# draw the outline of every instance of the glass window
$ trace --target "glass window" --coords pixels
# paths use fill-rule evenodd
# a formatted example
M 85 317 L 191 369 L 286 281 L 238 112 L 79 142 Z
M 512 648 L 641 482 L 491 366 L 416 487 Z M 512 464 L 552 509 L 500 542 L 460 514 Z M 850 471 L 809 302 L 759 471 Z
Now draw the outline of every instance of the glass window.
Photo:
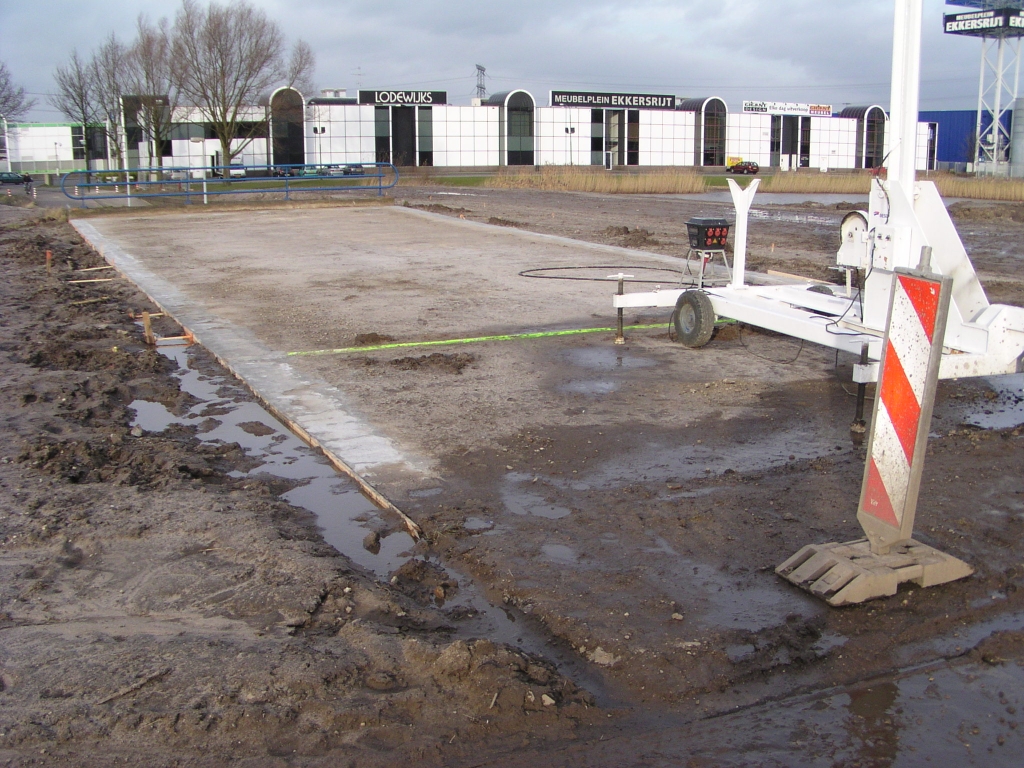
M 639 110 L 627 110 L 627 165 L 639 165 Z

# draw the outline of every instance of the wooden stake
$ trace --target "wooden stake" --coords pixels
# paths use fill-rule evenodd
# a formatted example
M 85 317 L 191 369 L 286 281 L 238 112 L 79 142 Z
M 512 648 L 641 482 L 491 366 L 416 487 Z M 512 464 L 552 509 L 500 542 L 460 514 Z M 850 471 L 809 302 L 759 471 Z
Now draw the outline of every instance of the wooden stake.
M 149 683 L 164 677 L 172 671 L 171 666 L 164 669 L 146 676 L 141 680 L 118 691 L 98 701 L 96 705 L 101 705 L 134 692 L 140 689 Z
M 91 272 L 105 270 L 110 270 L 116 268 L 113 266 L 107 265 L 109 266 L 104 266 L 89 268 L 84 268 L 75 271 L 77 272 Z
M 45 251 L 46 269 L 47 276 L 52 276 L 52 252 L 49 250 Z
M 146 343 L 155 346 L 157 343 L 152 331 L 150 314 L 145 311 L 142 314 L 144 334 L 144 339 Z
M 96 279 L 91 279 L 71 280 L 67 281 L 67 284 L 81 284 L 90 283 L 111 282 L 116 280 L 118 278 L 100 278 Z
M 109 300 L 111 298 L 108 296 L 102 296 L 102 297 L 78 301 L 69 303 L 69 306 L 78 306 L 101 302 Z

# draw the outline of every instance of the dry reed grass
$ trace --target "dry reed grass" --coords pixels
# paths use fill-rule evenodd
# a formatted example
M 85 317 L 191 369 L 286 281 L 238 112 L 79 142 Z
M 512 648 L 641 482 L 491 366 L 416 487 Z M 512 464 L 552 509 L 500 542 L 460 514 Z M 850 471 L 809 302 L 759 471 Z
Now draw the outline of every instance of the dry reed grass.
M 610 173 L 601 168 L 552 166 L 545 166 L 537 170 L 530 168 L 504 168 L 487 180 L 486 186 L 507 189 L 526 189 L 623 194 L 681 194 L 704 192 L 707 187 L 704 177 L 692 169 L 661 169 L 638 173 Z
M 940 193 L 945 198 L 961 198 L 1024 202 L 1024 179 L 1010 179 L 986 177 L 976 178 L 960 177 L 949 174 L 938 174 L 928 178 L 935 182 Z
M 779 172 L 765 177 L 760 186 L 759 192 L 786 193 L 869 194 L 872 176 L 871 172 L 837 172 L 823 173 L 815 171 L 803 173 Z

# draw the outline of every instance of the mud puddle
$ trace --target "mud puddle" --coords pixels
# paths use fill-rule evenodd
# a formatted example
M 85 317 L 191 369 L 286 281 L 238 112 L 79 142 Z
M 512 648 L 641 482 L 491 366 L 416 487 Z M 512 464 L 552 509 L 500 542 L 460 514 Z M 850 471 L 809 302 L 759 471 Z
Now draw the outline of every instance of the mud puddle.
M 774 429 L 765 434 L 755 434 L 746 439 L 728 443 L 698 441 L 691 445 L 668 444 L 657 441 L 616 458 L 607 460 L 599 467 L 583 476 L 569 481 L 574 489 L 583 490 L 608 487 L 642 477 L 646 480 L 668 480 L 680 482 L 732 472 L 751 473 L 762 472 L 796 461 L 815 459 L 826 456 L 844 456 L 852 451 L 847 428 L 838 424 L 803 423 L 783 429 Z
M 328 544 L 382 581 L 388 581 L 398 568 L 413 558 L 432 562 L 451 573 L 460 584 L 454 599 L 436 601 L 455 626 L 454 637 L 465 639 L 484 637 L 548 659 L 601 700 L 609 700 L 603 684 L 568 648 L 561 648 L 530 617 L 512 606 L 493 606 L 469 577 L 433 556 L 413 552 L 416 543 L 406 531 L 394 531 L 376 507 L 348 479 L 339 475 L 323 456 L 306 445 L 260 405 L 250 401 L 237 402 L 238 383 L 230 377 L 204 374 L 189 365 L 191 353 L 186 347 L 161 347 L 159 351 L 177 364 L 180 389 L 198 401 L 181 416 L 175 415 L 160 403 L 136 399 L 129 406 L 136 414 L 130 425 L 148 432 L 161 432 L 176 424 L 196 428 L 200 440 L 211 443 L 238 443 L 255 465 L 246 472 L 233 471 L 233 477 L 268 475 L 300 483 L 279 497 L 313 514 Z M 375 532 L 379 534 L 379 547 L 366 548 L 363 539 Z M 540 514 L 524 509 L 523 514 Z
M 773 704 L 703 721 L 696 733 L 685 739 L 687 757 L 697 764 L 708 758 L 715 766 L 778 765 L 834 765 L 887 766 L 946 765 L 999 767 L 1019 766 L 1024 734 L 1019 726 L 1024 670 L 1016 664 L 984 665 L 972 663 L 954 667 L 914 671 Z M 678 731 L 666 731 L 660 739 L 649 738 L 646 748 L 670 759 L 679 755 L 680 745 L 667 746 L 665 742 L 679 739 Z
M 973 404 L 962 413 L 964 423 L 986 429 L 1008 429 L 1024 424 L 1024 373 L 1000 376 L 988 377 L 982 380 L 991 388 L 991 395 L 987 395 L 983 402 Z

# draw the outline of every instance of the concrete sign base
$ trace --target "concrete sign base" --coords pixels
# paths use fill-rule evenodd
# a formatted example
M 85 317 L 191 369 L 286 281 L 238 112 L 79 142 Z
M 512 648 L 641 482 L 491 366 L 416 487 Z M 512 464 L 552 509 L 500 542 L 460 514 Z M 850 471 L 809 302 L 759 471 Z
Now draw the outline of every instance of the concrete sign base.
M 973 573 L 973 569 L 962 561 L 912 539 L 893 547 L 888 554 L 874 554 L 867 538 L 845 543 L 832 543 L 806 546 L 775 569 L 776 573 L 796 585 L 827 601 L 830 605 L 839 606 L 858 603 L 871 599 L 895 594 L 900 583 L 912 581 L 923 587 L 933 586 L 966 577 Z

